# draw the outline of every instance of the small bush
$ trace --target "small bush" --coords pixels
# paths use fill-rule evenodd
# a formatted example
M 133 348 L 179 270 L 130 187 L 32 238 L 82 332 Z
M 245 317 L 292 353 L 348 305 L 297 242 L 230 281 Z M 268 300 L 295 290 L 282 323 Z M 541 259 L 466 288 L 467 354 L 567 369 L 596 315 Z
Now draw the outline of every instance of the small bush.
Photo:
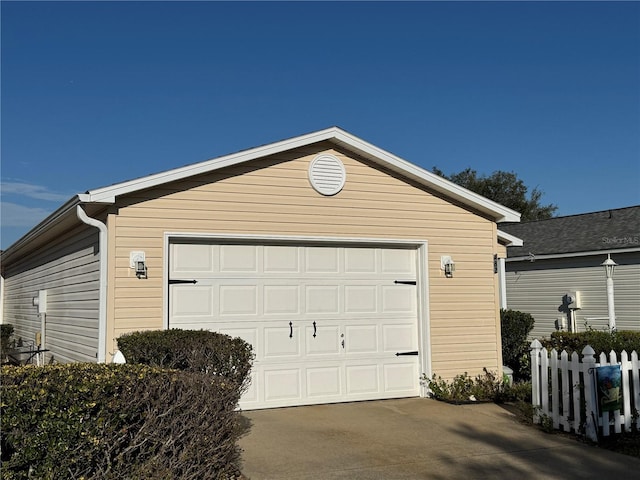
M 570 353 L 576 351 L 580 354 L 585 346 L 590 345 L 595 351 L 597 356 L 603 352 L 607 354 L 612 350 L 620 354 L 625 349 L 629 354 L 635 350 L 640 354 L 640 332 L 636 331 L 622 331 L 615 330 L 611 332 L 590 329 L 584 332 L 580 332 L 574 333 L 561 331 L 552 333 L 549 339 L 541 339 L 542 346 L 549 350 L 556 349 L 557 351 L 566 350 Z
M 534 319 L 530 314 L 514 310 L 501 310 L 501 324 L 502 346 L 503 363 L 512 369 L 516 380 L 529 380 L 531 375 L 530 370 L 530 360 L 528 336 L 534 325 Z
M 0 324 L 0 352 L 7 354 L 6 353 L 7 349 L 11 346 L 11 338 L 14 332 L 14 328 L 12 324 Z
M 426 382 L 432 398 L 452 403 L 459 404 L 479 402 L 492 402 L 501 403 L 513 401 L 518 402 L 530 402 L 532 397 L 531 382 L 522 382 L 511 385 L 502 377 L 483 368 L 484 373 L 472 378 L 466 373 L 455 376 L 452 381 L 447 381 L 434 374 L 430 380 L 423 375 L 422 380 Z
M 138 365 L 79 364 L 12 367 L 1 367 L 2 396 L 0 437 L 2 460 L 2 478 L 8 480 L 33 478 L 46 479 L 74 478 L 115 480 L 124 478 L 147 479 L 209 479 L 226 478 L 237 471 L 239 460 L 237 415 L 234 410 L 238 400 L 237 388 L 226 379 L 198 372 L 183 372 Z
M 253 356 L 251 345 L 239 338 L 233 338 L 227 335 L 203 330 L 191 330 L 171 329 L 128 333 L 118 338 L 118 346 L 128 363 L 141 364 L 181 370 L 195 371 L 224 376 L 244 388 L 247 384 Z

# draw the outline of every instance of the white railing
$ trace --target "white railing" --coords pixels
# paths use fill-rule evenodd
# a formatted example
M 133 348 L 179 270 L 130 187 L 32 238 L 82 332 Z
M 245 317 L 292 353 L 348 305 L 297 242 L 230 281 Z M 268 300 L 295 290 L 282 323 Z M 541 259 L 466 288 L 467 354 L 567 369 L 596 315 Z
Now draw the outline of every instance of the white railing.
M 615 352 L 611 351 L 608 357 L 603 352 L 597 360 L 592 346 L 586 346 L 582 351 L 582 359 L 576 351 L 570 355 L 565 351 L 559 353 L 554 349 L 548 352 L 536 338 L 531 344 L 532 398 L 534 409 L 534 423 L 546 423 L 546 426 L 566 431 L 584 434 L 593 441 L 597 441 L 598 435 L 609 436 L 612 428 L 615 433 L 630 432 L 633 426 L 640 429 L 640 364 L 636 350 L 629 355 L 626 351 L 622 351 L 619 362 Z M 613 412 L 603 411 L 599 408 L 596 381 L 596 367 L 620 365 L 622 397 L 620 403 L 621 408 Z

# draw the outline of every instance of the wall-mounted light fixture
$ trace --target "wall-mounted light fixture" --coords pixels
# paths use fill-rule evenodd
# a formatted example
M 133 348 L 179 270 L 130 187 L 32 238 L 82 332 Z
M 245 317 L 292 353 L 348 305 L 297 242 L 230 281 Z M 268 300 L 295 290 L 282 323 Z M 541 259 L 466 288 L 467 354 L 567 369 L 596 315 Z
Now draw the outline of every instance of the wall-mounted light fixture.
M 146 256 L 144 251 L 130 251 L 130 268 L 134 269 L 137 278 L 147 278 Z
M 455 270 L 455 263 L 452 259 L 451 256 L 441 256 L 441 270 L 443 270 L 445 274 L 445 277 L 449 278 L 453 277 L 453 273 Z

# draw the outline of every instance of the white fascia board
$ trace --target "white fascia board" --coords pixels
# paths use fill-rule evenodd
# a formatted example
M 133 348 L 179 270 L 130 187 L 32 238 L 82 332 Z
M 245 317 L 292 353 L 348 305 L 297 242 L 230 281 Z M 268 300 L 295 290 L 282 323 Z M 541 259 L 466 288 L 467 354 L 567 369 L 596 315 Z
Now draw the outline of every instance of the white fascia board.
M 497 236 L 498 240 L 504 242 L 507 247 L 511 246 L 518 247 L 522 247 L 524 243 L 523 240 L 508 233 L 497 229 Z
M 337 129 L 334 127 L 320 131 L 243 151 L 194 164 L 136 179 L 106 187 L 100 188 L 87 192 L 88 201 L 96 202 L 114 203 L 116 197 L 122 195 L 190 177 L 228 167 L 300 147 L 332 138 Z
M 521 214 L 502 205 L 486 198 L 422 168 L 343 131 L 338 129 L 335 139 L 346 147 L 359 153 L 373 161 L 435 190 L 490 215 L 495 218 L 497 222 L 519 222 Z
M 631 248 L 613 249 L 566 253 L 560 254 L 540 254 L 542 255 L 531 254 L 526 256 L 512 257 L 507 257 L 506 262 L 518 262 L 522 261 L 533 262 L 536 260 L 555 259 L 569 258 L 591 256 L 598 256 L 611 255 L 640 252 L 640 248 L 636 247 Z
M 41 234 L 47 230 L 64 216 L 73 210 L 75 213 L 75 207 L 81 202 L 79 195 L 75 195 L 34 227 L 4 251 L 2 253 L 2 260 L 4 262 L 23 247 L 27 245 Z
M 327 129 L 205 161 L 102 188 L 87 192 L 84 202 L 114 203 L 117 196 L 123 195 L 178 180 L 232 166 L 267 156 L 276 154 L 322 141 L 330 140 L 402 175 L 410 178 L 449 197 L 489 215 L 498 222 L 520 222 L 520 214 L 434 174 L 354 136 L 337 127 L 332 127 Z

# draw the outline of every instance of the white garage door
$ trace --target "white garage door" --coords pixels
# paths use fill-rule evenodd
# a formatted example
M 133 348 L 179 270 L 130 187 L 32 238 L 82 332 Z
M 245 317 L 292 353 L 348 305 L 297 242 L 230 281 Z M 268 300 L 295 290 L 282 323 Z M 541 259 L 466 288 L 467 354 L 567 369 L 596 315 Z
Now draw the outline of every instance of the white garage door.
M 251 385 L 239 404 L 245 409 L 415 396 L 419 394 L 416 262 L 416 249 L 374 247 L 171 243 L 170 248 L 170 328 L 213 330 L 242 338 L 253 346 L 255 356 Z

